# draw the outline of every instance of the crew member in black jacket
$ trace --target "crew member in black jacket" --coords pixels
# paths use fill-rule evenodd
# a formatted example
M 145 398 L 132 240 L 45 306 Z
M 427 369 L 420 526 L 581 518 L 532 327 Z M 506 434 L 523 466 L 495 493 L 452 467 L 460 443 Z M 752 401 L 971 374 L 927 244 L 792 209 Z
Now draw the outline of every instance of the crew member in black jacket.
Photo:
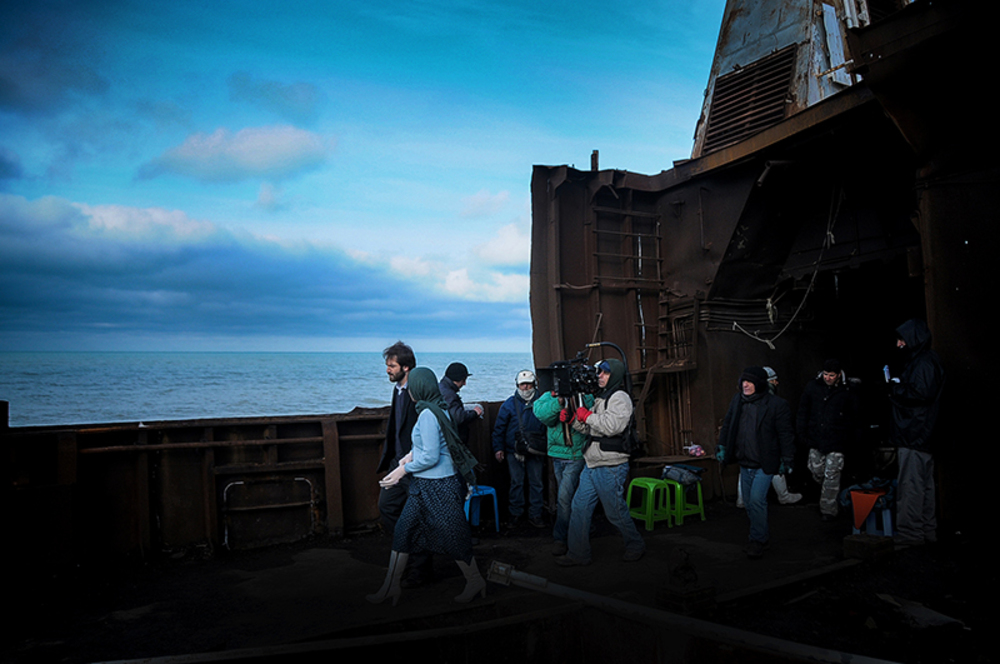
M 892 407 L 891 442 L 898 447 L 899 469 L 897 503 L 897 541 L 906 544 L 922 544 L 936 541 L 934 465 L 932 451 L 945 376 L 939 357 L 931 347 L 931 333 L 924 320 L 912 319 L 897 328 L 897 347 L 908 356 L 901 377 L 890 379 L 889 386 Z
M 767 496 L 774 474 L 786 473 L 791 469 L 794 456 L 794 432 L 790 408 L 787 401 L 769 392 L 766 371 L 761 367 L 748 367 L 742 374 L 738 385 L 739 391 L 733 398 L 725 417 L 715 455 L 719 462 L 735 461 L 740 465 L 743 499 L 750 522 L 749 542 L 746 552 L 749 558 L 760 558 L 769 540 Z
M 799 440 L 808 447 L 808 467 L 813 479 L 822 486 L 819 504 L 822 518 L 827 521 L 835 519 L 838 513 L 838 498 L 841 476 L 845 461 L 845 451 L 857 442 L 859 435 L 858 401 L 854 390 L 849 386 L 840 361 L 836 359 L 827 359 L 823 366 L 822 372 L 807 384 L 800 400 L 796 421 Z

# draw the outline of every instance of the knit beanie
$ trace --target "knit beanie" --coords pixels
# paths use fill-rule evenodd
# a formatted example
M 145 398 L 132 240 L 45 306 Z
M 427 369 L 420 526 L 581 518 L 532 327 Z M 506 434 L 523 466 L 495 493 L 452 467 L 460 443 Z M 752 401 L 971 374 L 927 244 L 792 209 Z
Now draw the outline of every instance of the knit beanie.
M 744 380 L 749 381 L 754 385 L 756 394 L 765 394 L 768 389 L 767 383 L 768 377 L 766 372 L 762 367 L 756 366 L 745 368 L 740 378 L 740 386 Z

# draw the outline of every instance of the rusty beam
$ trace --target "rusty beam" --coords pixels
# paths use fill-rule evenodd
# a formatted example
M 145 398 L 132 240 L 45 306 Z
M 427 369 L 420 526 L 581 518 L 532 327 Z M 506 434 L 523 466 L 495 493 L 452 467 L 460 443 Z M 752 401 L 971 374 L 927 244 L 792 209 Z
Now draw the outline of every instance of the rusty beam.
M 326 524 L 330 533 L 339 534 L 343 532 L 345 524 L 340 458 L 340 443 L 336 421 L 331 419 L 325 419 L 322 423 L 323 454 L 325 465 L 324 485 L 325 489 L 327 520 Z

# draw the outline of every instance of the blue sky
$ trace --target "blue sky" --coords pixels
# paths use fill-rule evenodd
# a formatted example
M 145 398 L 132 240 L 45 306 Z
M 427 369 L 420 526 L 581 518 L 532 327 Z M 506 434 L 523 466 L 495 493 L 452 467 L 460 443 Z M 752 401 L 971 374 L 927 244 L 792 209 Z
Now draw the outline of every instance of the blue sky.
M 289 2 L 74 2 L 3 3 L 0 13 L 0 349 L 14 350 L 373 350 L 402 338 L 428 351 L 530 351 L 528 280 L 531 169 L 534 164 L 589 166 L 590 152 L 599 149 L 601 166 L 654 174 L 689 156 L 725 1 L 655 1 L 628 6 L 591 2 Z

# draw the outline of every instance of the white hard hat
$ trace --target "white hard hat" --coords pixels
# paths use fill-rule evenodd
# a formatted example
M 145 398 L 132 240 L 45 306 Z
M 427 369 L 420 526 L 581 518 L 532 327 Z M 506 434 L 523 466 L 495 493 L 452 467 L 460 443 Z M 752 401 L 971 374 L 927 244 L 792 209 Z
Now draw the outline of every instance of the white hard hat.
M 526 370 L 522 370 L 516 375 L 515 385 L 520 385 L 525 383 L 529 383 L 534 384 L 536 381 L 535 375 L 530 371 Z

